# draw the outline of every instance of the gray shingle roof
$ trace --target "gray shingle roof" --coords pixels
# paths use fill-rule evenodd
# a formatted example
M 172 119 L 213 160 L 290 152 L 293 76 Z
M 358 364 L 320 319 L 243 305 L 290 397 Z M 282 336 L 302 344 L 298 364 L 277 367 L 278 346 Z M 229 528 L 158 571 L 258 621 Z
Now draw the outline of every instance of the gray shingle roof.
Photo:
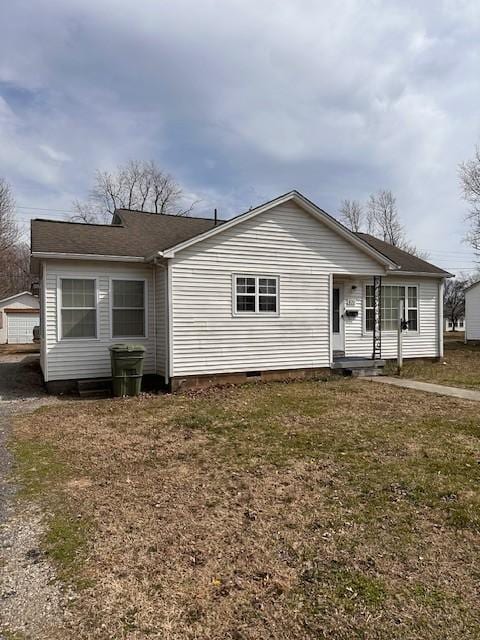
M 444 270 L 424 260 L 402 250 L 397 247 L 368 234 L 364 233 L 356 233 L 356 235 L 366 242 L 372 247 L 398 265 L 399 271 L 419 273 L 423 273 L 443 275 L 452 275 Z
M 31 252 L 45 252 L 136 257 L 147 257 L 207 231 L 214 227 L 214 221 L 210 219 L 156 214 L 124 210 L 118 210 L 117 214 L 121 220 L 121 224 L 102 225 L 34 219 L 31 225 Z
M 155 214 L 122 209 L 116 211 L 120 224 L 103 225 L 34 219 L 31 224 L 31 252 L 65 253 L 114 256 L 140 257 L 144 258 L 188 240 L 213 228 L 215 223 L 212 219 Z M 442 269 L 368 234 L 359 233 L 355 234 L 369 245 L 399 266 L 399 271 L 445 275 L 446 271 Z M 217 221 L 221 224 L 226 221 Z

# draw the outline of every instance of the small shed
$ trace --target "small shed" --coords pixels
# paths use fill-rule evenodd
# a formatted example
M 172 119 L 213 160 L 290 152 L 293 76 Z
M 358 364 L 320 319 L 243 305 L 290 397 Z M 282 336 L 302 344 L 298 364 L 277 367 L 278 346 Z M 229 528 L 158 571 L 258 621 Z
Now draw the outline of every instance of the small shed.
M 0 300 L 0 344 L 25 344 L 33 342 L 33 327 L 40 325 L 39 299 L 28 291 L 24 291 Z
M 473 341 L 480 340 L 480 281 L 477 281 L 465 289 L 465 341 L 471 340 Z

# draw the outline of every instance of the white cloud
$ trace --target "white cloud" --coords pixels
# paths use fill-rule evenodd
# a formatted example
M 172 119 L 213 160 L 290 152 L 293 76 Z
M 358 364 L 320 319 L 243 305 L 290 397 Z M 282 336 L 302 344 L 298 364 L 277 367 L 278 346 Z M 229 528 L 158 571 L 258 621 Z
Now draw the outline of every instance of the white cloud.
M 0 131 L 3 147 L 0 169 L 31 204 L 57 201 L 65 208 L 73 194 L 81 197 L 88 189 L 95 167 L 110 167 L 130 157 L 154 158 L 184 183 L 188 192 L 199 194 L 207 211 L 215 206 L 232 213 L 296 186 L 333 213 L 343 197 L 363 198 L 381 186 L 394 189 L 413 240 L 425 247 L 450 247 L 453 236 L 460 251 L 463 203 L 459 201 L 456 168 L 459 161 L 469 156 L 480 133 L 478 110 L 480 94 L 480 15 L 478 2 L 353 1 L 269 0 L 142 1 L 45 0 L 40 4 L 19 0 L 4 10 L 10 27 L 0 42 Z

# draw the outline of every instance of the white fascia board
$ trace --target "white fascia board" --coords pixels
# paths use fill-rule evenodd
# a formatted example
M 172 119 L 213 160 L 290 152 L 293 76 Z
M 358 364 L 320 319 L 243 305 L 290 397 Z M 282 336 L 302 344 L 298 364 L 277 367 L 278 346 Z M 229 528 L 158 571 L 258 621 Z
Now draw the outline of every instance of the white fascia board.
M 289 201 L 293 201 L 327 226 L 335 231 L 340 235 L 381 264 L 391 269 L 398 269 L 398 265 L 376 250 L 363 240 L 359 238 L 352 232 L 325 212 L 302 196 L 297 192 L 291 192 L 287 194 L 249 211 L 203 233 L 163 251 L 162 256 L 166 258 L 170 258 L 174 257 L 176 253 L 193 245 L 205 239 L 212 237 L 248 220 L 277 206 L 285 203 Z
M 427 272 L 405 271 L 399 271 L 394 274 L 400 276 L 404 275 L 407 276 L 424 277 L 428 277 L 440 279 L 449 278 L 454 277 L 453 274 L 447 272 L 437 273 Z
M 145 258 L 138 256 L 120 256 L 89 254 L 57 253 L 59 252 L 32 252 L 31 256 L 35 258 L 46 259 L 60 259 L 83 260 L 109 261 L 120 262 L 145 262 Z

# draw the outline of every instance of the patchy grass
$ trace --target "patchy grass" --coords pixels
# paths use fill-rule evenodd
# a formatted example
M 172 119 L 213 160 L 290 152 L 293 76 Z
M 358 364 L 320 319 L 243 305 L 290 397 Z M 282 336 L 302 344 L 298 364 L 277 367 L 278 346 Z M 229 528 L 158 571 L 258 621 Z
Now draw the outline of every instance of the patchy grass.
M 23 499 L 34 500 L 41 503 L 45 511 L 45 527 L 44 544 L 45 550 L 55 564 L 59 577 L 77 588 L 81 588 L 84 584 L 80 574 L 80 567 L 87 540 L 88 525 L 86 519 L 73 513 L 74 505 L 66 502 L 63 489 L 69 481 L 70 470 L 68 464 L 62 460 L 61 450 L 56 448 L 55 443 L 36 439 L 30 440 L 16 440 L 12 447 L 15 460 L 15 474 L 19 484 L 18 498 Z M 40 408 L 36 414 L 41 416 L 45 408 Z M 74 479 L 72 483 L 74 487 L 76 483 Z
M 401 376 L 403 377 L 441 384 L 474 389 L 480 389 L 480 343 L 465 343 L 459 339 L 446 339 L 444 347 L 444 358 L 438 362 L 423 360 L 405 360 Z M 396 363 L 390 362 L 386 370 L 389 375 L 396 375 Z
M 146 638 L 234 640 L 340 638 L 477 639 L 480 620 L 478 605 L 480 522 L 480 418 L 475 404 L 352 380 L 250 385 L 214 390 L 198 394 L 64 404 L 17 419 L 15 432 L 17 452 L 28 451 L 22 473 L 31 498 L 41 495 L 52 516 L 48 540 L 53 558 L 67 570 L 67 578 L 82 584 L 71 625 L 76 638 Z M 55 463 L 48 472 L 38 461 L 43 455 Z

